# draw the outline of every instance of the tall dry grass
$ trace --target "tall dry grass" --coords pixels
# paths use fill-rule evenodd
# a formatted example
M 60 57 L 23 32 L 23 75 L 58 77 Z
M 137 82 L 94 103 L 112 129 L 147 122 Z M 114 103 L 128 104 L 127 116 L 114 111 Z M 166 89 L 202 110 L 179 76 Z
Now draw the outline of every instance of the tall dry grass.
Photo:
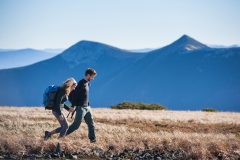
M 233 159 L 240 158 L 240 113 L 222 112 L 211 113 L 196 111 L 158 111 L 134 110 L 93 109 L 96 131 L 97 143 L 93 144 L 89 143 L 87 127 L 85 122 L 82 123 L 80 129 L 62 140 L 58 140 L 56 135 L 47 141 L 43 141 L 43 134 L 45 130 L 51 130 L 59 126 L 58 122 L 53 116 L 50 111 L 47 111 L 42 108 L 32 108 L 0 107 L 0 154 L 14 154 L 20 156 L 26 154 L 39 154 L 54 151 L 56 143 L 60 142 L 62 149 L 67 152 L 76 153 L 86 156 L 93 156 L 104 159 L 116 155 L 123 158 L 132 158 L 137 156 L 132 153 L 138 153 L 139 156 L 148 149 L 149 153 L 157 152 L 161 156 L 169 157 L 171 159 L 178 157 L 177 159 L 211 159 L 216 158 L 221 159 Z M 68 123 L 71 123 L 71 118 Z

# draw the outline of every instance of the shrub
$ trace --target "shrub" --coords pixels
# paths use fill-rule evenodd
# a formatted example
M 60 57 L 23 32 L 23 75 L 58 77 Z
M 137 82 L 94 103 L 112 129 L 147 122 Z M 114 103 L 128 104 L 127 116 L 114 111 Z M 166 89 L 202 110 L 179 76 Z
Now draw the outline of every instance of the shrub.
M 218 110 L 213 108 L 205 108 L 203 109 L 202 110 L 202 111 L 207 112 L 218 112 Z
M 124 102 L 113 106 L 110 107 L 113 109 L 133 109 L 148 110 L 165 110 L 168 109 L 164 106 L 162 106 L 158 104 L 152 104 L 140 103 Z

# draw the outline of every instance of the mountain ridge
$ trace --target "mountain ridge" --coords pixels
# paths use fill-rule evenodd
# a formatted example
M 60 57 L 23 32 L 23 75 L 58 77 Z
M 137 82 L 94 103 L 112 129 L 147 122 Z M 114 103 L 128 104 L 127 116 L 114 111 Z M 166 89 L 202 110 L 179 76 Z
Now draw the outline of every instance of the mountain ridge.
M 153 103 L 159 103 L 171 109 L 187 109 L 194 110 L 209 106 L 213 107 L 220 110 L 229 110 L 239 111 L 240 97 L 240 69 L 240 48 L 217 49 L 208 47 L 188 36 L 182 36 L 181 38 L 165 47 L 144 53 L 135 53 L 115 47 L 109 47 L 97 42 L 81 41 L 73 45 L 55 57 L 37 63 L 26 67 L 4 70 L 0 70 L 0 87 L 3 91 L 0 95 L 0 105 L 13 105 L 24 106 L 41 105 L 42 94 L 46 86 L 53 84 L 61 84 L 67 77 L 75 77 L 78 81 L 83 77 L 85 69 L 89 67 L 94 67 L 97 71 L 98 75 L 92 83 L 90 98 L 91 105 L 95 107 L 107 107 L 123 101 L 127 101 Z M 188 43 L 199 46 L 189 51 L 185 48 Z
M 57 55 L 59 53 L 53 52 L 47 52 L 42 50 L 38 50 L 30 48 L 25 48 L 23 49 L 14 50 L 2 49 L 0 52 L 0 69 L 14 68 L 19 67 L 25 66 L 36 63 L 40 61 L 48 59 L 53 57 Z

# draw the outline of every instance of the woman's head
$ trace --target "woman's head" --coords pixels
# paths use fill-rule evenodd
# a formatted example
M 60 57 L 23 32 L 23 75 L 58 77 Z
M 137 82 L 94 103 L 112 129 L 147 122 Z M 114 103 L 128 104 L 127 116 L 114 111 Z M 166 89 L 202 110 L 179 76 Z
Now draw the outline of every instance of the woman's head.
M 72 78 L 69 78 L 64 82 L 62 86 L 65 90 L 66 94 L 69 95 L 71 91 L 75 89 L 77 85 L 77 83 L 75 79 L 71 77 Z

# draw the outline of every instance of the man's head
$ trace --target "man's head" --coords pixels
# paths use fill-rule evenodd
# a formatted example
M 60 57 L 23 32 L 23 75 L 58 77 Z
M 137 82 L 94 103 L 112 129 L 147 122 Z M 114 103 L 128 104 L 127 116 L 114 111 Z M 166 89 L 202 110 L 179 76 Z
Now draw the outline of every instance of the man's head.
M 92 68 L 88 68 L 85 72 L 85 78 L 88 82 L 89 81 L 93 80 L 96 75 L 97 75 L 96 71 Z

